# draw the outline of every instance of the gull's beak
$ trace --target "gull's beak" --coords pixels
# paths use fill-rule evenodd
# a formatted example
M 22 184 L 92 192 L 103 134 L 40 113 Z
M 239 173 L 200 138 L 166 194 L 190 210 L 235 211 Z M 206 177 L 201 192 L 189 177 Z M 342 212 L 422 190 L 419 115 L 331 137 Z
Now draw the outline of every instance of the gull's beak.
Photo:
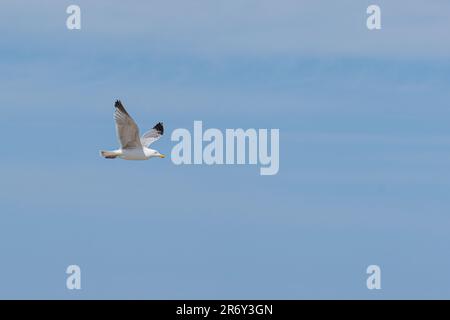
M 161 154 L 158 156 L 161 158 L 165 158 L 165 155 Z

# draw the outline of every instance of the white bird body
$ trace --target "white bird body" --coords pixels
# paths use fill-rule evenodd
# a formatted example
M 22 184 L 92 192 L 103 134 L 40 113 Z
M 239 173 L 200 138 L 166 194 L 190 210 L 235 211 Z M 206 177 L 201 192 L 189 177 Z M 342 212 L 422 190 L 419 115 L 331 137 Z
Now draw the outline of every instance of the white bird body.
M 149 148 L 149 145 L 159 139 L 164 134 L 164 129 L 161 122 L 157 123 L 152 129 L 147 132 L 141 137 L 139 137 L 139 129 L 134 121 L 125 109 L 120 101 L 118 99 L 115 103 L 115 109 L 114 116 L 116 127 L 116 131 L 121 147 L 120 149 L 109 151 L 102 151 L 100 152 L 102 156 L 108 159 L 113 159 L 118 157 L 125 160 L 148 160 L 149 158 L 156 157 L 164 158 L 165 156 L 157 151 Z
M 111 151 L 102 151 L 102 155 L 108 158 L 118 157 L 125 160 L 148 160 L 149 158 L 156 157 L 160 157 L 164 158 L 163 154 L 162 156 L 158 151 L 145 147 L 140 148 L 124 149 L 119 149 Z

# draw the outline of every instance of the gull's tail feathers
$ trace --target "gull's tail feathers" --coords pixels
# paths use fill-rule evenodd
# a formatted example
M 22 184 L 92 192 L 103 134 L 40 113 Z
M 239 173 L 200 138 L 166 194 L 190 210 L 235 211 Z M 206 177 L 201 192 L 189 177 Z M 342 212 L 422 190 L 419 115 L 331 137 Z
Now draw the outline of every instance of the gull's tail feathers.
M 115 152 L 107 151 L 102 151 L 104 150 L 100 151 L 101 156 L 107 159 L 114 159 L 119 155 Z

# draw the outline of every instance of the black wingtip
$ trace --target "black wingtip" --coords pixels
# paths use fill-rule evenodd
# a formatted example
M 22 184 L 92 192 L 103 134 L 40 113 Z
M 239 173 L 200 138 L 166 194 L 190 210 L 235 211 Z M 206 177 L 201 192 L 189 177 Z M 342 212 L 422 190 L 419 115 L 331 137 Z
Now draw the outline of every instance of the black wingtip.
M 158 131 L 162 136 L 164 132 L 164 130 L 163 123 L 161 122 L 159 122 L 152 128 Z
M 121 112 L 129 116 L 128 112 L 125 109 L 123 105 L 120 100 L 116 100 L 115 104 L 115 108 L 119 110 Z

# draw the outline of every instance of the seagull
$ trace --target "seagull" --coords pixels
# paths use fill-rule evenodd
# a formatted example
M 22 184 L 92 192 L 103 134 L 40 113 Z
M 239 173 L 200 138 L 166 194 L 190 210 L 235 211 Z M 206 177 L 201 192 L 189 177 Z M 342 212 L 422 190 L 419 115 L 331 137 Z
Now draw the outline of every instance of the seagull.
M 159 139 L 163 135 L 164 131 L 163 125 L 161 122 L 157 123 L 154 127 L 139 138 L 139 130 L 137 125 L 135 122 L 125 109 L 120 100 L 116 100 L 115 105 L 114 120 L 115 118 L 116 133 L 121 146 L 121 148 L 113 151 L 100 151 L 101 156 L 107 159 L 114 159 L 117 157 L 127 160 L 147 160 L 154 157 L 164 158 L 165 156 L 157 151 L 149 148 L 151 144 Z

